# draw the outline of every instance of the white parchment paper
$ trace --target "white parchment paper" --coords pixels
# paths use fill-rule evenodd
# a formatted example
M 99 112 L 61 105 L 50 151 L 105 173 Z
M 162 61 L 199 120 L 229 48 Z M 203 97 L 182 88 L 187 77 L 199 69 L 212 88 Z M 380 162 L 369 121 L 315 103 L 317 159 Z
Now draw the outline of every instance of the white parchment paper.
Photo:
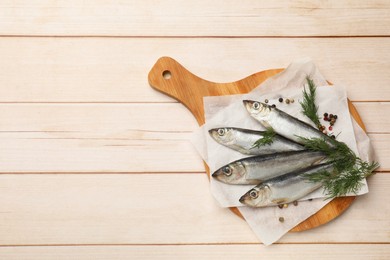
M 215 142 L 208 134 L 209 129 L 219 127 L 236 127 L 261 130 L 265 129 L 258 122 L 251 117 L 242 104 L 242 100 L 249 99 L 261 101 L 268 99 L 270 104 L 274 104 L 280 109 L 306 122 L 311 123 L 301 112 L 301 107 L 299 103 L 302 99 L 302 90 L 306 83 L 306 77 L 310 75 L 317 87 L 317 100 L 320 115 L 326 112 L 338 115 L 338 119 L 332 130 L 338 140 L 344 142 L 364 160 L 374 161 L 374 154 L 368 137 L 356 122 L 351 118 L 348 108 L 346 90 L 340 86 L 329 86 L 314 64 L 310 59 L 301 59 L 291 64 L 287 69 L 275 76 L 268 79 L 250 93 L 243 95 L 204 97 L 204 106 L 206 123 L 195 132 L 192 138 L 192 142 L 208 165 L 211 173 L 223 166 L 235 160 L 248 157 Z M 279 207 L 254 208 L 243 206 L 238 199 L 255 185 L 230 185 L 222 183 L 211 178 L 211 193 L 222 207 L 230 207 L 237 206 L 244 217 L 255 233 L 264 244 L 269 245 L 276 241 L 292 228 L 318 211 L 330 201 L 324 199 L 323 190 L 319 190 L 301 199 L 297 206 L 292 205 L 287 208 L 280 209 Z M 296 100 L 292 105 L 278 102 L 279 97 L 287 98 Z M 358 195 L 369 192 L 365 180 Z M 284 217 L 284 222 L 279 222 L 279 217 Z M 323 122 L 327 127 L 329 122 Z

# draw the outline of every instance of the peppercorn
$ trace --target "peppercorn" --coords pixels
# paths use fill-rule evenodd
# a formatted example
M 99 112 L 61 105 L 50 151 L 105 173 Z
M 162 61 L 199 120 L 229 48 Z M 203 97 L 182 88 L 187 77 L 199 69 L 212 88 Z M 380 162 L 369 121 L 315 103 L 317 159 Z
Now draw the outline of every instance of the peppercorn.
M 332 125 L 331 127 L 330 125 L 328 129 L 331 131 L 332 131 L 333 127 L 332 129 Z
M 330 136 L 334 139 L 336 138 L 335 135 Z
M 279 98 L 279 102 L 283 102 L 283 98 Z
M 333 115 L 335 116 L 332 118 L 337 119 L 338 118 L 337 115 Z
M 274 108 L 276 108 L 276 105 L 274 104 L 270 105 Z
M 298 201 L 294 201 L 293 204 L 295 206 L 299 205 L 298 204 Z
M 334 122 L 330 122 L 330 125 L 333 126 L 334 124 Z
M 268 103 L 270 101 L 267 99 L 265 99 L 265 103 Z
M 290 100 L 288 99 L 286 99 L 285 102 L 286 104 L 290 104 Z
M 331 119 L 335 116 L 332 114 L 330 114 L 329 117 Z
M 328 113 L 324 113 L 324 117 L 328 117 Z
M 308 201 L 312 201 L 314 199 L 308 199 Z
M 278 206 L 281 210 L 283 208 L 283 204 L 279 204 Z
M 323 120 L 325 121 L 329 121 L 328 117 L 324 117 Z
M 294 99 L 290 99 L 290 102 L 293 103 L 294 103 Z
M 284 217 L 279 217 L 279 222 L 283 222 L 282 223 L 284 222 Z

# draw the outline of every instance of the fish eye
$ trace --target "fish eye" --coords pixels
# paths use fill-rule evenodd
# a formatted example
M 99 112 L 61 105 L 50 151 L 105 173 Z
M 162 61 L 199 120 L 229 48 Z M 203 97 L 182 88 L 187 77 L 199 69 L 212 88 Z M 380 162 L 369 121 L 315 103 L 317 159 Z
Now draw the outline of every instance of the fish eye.
M 232 172 L 229 166 L 227 166 L 222 169 L 222 170 L 224 174 L 224 175 L 229 176 L 233 173 Z
M 252 199 L 256 199 L 258 196 L 258 191 L 257 191 L 253 189 L 249 192 L 249 194 Z
M 253 108 L 256 110 L 260 109 L 260 103 L 258 102 L 254 102 L 253 104 Z
M 225 129 L 221 128 L 219 130 L 218 128 L 218 132 L 217 130 L 219 136 L 221 136 L 225 135 L 225 131 L 226 133 Z

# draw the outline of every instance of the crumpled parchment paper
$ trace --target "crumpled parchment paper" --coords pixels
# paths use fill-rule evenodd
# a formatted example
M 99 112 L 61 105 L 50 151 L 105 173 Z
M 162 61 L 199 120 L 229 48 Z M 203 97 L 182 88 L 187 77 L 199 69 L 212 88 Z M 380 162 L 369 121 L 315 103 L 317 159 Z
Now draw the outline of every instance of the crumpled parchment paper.
M 332 132 L 337 136 L 337 140 L 344 142 L 365 161 L 374 161 L 374 153 L 367 135 L 349 114 L 346 90 L 340 86 L 329 86 L 314 64 L 310 59 L 305 58 L 294 62 L 284 71 L 268 79 L 248 94 L 242 95 L 204 97 L 204 106 L 206 123 L 193 134 L 191 141 L 210 168 L 210 173 L 233 161 L 247 156 L 219 144 L 208 135 L 208 129 L 219 127 L 236 127 L 260 130 L 265 130 L 258 122 L 251 117 L 242 104 L 242 100 L 249 99 L 261 101 L 268 99 L 270 104 L 274 104 L 280 109 L 306 122 L 313 123 L 301 113 L 301 107 L 299 103 L 302 99 L 302 90 L 306 83 L 306 77 L 310 76 L 317 86 L 317 97 L 316 101 L 319 107 L 319 116 L 326 112 L 339 115 Z M 288 208 L 281 209 L 276 206 L 261 208 L 253 208 L 244 206 L 237 200 L 255 185 L 230 185 L 222 183 L 211 178 L 211 192 L 221 207 L 237 207 L 259 239 L 266 245 L 272 244 L 291 229 L 318 211 L 331 200 L 326 200 L 322 189 L 316 191 L 301 199 L 296 207 L 291 204 Z M 279 97 L 294 99 L 294 104 L 287 104 L 278 102 Z M 365 180 L 358 194 L 359 195 L 367 193 L 368 189 Z M 284 221 L 280 222 L 279 217 L 283 217 Z M 329 122 L 323 122 L 327 127 Z

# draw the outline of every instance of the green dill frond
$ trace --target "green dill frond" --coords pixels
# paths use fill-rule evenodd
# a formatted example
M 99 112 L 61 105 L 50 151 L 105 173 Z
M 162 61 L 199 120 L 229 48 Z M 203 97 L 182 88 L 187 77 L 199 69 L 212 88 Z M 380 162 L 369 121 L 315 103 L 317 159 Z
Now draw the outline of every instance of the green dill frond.
M 313 151 L 318 151 L 325 154 L 327 162 L 333 163 L 334 170 L 331 172 L 322 171 L 305 176 L 309 181 L 316 182 L 321 182 L 325 190 L 327 198 L 333 198 L 351 193 L 357 194 L 361 187 L 363 179 L 370 176 L 374 173 L 372 172 L 380 165 L 376 162 L 369 163 L 362 160 L 344 143 L 332 139 L 318 138 L 307 138 L 299 137 L 306 149 Z M 302 109 L 302 113 L 310 119 L 317 127 L 321 126 L 318 114 L 318 107 L 315 102 L 316 96 L 316 87 L 312 79 L 307 76 L 308 91 L 304 87 L 303 96 L 303 101 L 300 102 Z
M 270 145 L 274 140 L 274 136 L 275 138 L 276 132 L 272 129 L 274 128 L 268 127 L 262 134 L 262 138 L 259 139 L 253 144 L 251 149 L 258 148 L 261 146 Z
M 364 177 L 369 177 L 375 173 L 373 171 L 379 167 L 379 163 L 377 162 L 372 162 L 370 163 L 363 161 L 359 158 L 358 160 L 358 164 L 359 168 L 363 173 L 364 171 Z
M 304 87 L 303 94 L 303 100 L 304 101 L 300 102 L 302 109 L 302 113 L 310 119 L 317 127 L 321 125 L 318 114 L 318 107 L 315 102 L 316 96 L 316 87 L 312 79 L 308 76 L 306 78 L 309 90 L 307 92 L 306 87 Z
M 380 165 L 376 162 L 369 163 L 362 160 L 358 157 L 355 154 L 345 143 L 334 140 L 331 145 L 325 139 L 317 138 L 300 138 L 305 148 L 309 150 L 323 152 L 327 157 L 327 161 L 333 163 L 334 167 L 334 171 L 331 173 L 324 171 L 311 174 L 306 176 L 309 181 L 316 182 L 321 182 L 325 190 L 327 198 L 331 198 L 343 196 L 349 193 L 357 193 L 361 187 L 363 179 L 372 175 L 374 170 Z

